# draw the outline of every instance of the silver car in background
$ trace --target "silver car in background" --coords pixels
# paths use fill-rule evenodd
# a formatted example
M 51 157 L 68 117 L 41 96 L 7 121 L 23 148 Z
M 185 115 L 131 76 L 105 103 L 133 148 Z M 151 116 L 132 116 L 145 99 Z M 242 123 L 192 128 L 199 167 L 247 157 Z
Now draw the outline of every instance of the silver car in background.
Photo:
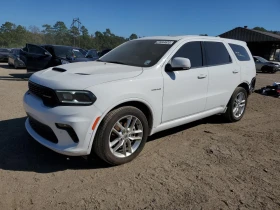
M 270 73 L 275 73 L 276 71 L 280 71 L 280 65 L 278 63 L 269 61 L 259 56 L 253 56 L 255 63 L 257 72 L 258 71 Z

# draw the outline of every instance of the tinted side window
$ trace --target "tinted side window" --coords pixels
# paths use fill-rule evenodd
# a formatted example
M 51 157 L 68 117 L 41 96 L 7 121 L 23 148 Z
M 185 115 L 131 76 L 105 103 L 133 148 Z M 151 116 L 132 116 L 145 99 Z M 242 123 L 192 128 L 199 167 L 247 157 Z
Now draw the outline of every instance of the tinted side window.
M 191 42 L 187 43 L 180 48 L 175 54 L 173 57 L 173 58 L 178 57 L 182 57 L 190 59 L 192 68 L 199 67 L 203 66 L 203 62 L 202 53 L 201 43 L 198 41 L 194 42 Z
M 33 45 L 28 45 L 28 51 L 29 53 L 38 54 L 44 54 L 45 52 L 45 50 L 37 46 Z
M 250 57 L 247 52 L 245 48 L 242 46 L 234 44 L 229 44 L 236 56 L 239 61 L 249 61 L 250 59 Z
M 231 58 L 225 46 L 222 42 L 204 42 L 204 44 L 206 55 L 207 61 L 207 65 L 218 65 L 227 64 L 232 62 Z

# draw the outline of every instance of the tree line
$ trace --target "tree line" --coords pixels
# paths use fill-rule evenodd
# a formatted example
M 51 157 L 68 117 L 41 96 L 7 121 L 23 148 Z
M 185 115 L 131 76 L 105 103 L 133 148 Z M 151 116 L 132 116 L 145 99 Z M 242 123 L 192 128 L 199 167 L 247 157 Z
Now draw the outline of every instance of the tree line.
M 93 49 L 102 50 L 108 48 L 113 48 L 129 40 L 139 38 L 135 33 L 131 34 L 129 38 L 127 38 L 113 34 L 108 28 L 103 32 L 97 31 L 93 34 L 90 34 L 87 28 L 82 25 L 79 29 L 75 26 L 68 28 L 63 21 L 58 21 L 53 25 L 46 24 L 42 25 L 42 29 L 36 26 L 30 26 L 27 28 L 23 26 L 8 22 L 3 23 L 0 28 L 0 47 L 13 48 L 20 48 L 24 47 L 26 43 L 39 44 L 46 44 L 65 45 L 79 47 L 86 49 Z

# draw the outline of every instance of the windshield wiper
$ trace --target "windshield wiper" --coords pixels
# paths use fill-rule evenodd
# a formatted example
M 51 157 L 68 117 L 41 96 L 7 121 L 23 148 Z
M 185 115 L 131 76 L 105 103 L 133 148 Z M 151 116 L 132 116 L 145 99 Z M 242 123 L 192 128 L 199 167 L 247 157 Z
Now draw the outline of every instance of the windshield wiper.
M 103 61 L 107 63 L 121 64 L 125 64 L 125 63 L 117 61 Z

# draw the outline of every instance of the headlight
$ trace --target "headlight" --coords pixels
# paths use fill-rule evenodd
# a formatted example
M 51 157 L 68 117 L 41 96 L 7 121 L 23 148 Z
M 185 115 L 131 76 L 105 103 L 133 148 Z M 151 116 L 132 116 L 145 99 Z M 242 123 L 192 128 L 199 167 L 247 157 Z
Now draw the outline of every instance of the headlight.
M 69 61 L 61 59 L 61 64 L 66 64 L 71 63 Z
M 95 95 L 89 91 L 68 91 L 58 90 L 57 89 L 56 94 L 61 104 L 68 105 L 89 105 L 93 104 L 96 100 L 97 99 Z

